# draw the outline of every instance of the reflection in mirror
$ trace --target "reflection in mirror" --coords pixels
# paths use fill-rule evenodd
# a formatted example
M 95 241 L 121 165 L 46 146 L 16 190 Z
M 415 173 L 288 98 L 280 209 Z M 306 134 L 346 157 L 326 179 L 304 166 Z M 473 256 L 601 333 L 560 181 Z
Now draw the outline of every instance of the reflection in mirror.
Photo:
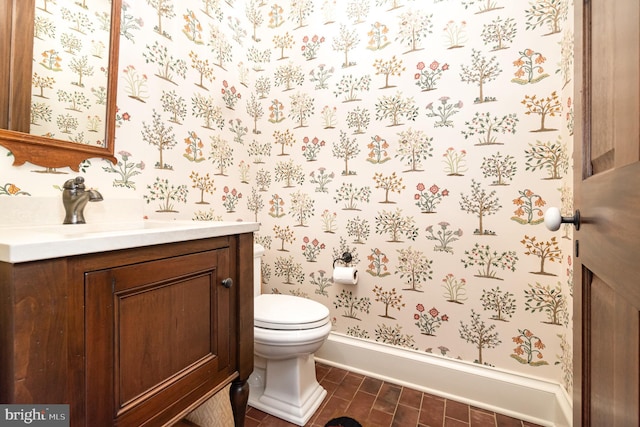
M 81 162 L 91 157 L 102 157 L 114 161 L 115 96 L 121 0 L 70 0 L 54 2 L 42 0 L 0 0 L 0 100 L 0 144 L 12 151 L 15 166 L 28 162 L 51 169 L 68 166 L 77 171 Z

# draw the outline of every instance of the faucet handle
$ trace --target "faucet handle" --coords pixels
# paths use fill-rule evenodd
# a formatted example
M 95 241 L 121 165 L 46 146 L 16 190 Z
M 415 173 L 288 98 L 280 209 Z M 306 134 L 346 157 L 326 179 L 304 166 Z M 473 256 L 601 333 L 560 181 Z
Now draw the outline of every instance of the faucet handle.
M 66 180 L 62 188 L 71 190 L 78 189 L 83 189 L 85 188 L 84 183 L 84 178 L 81 176 L 75 177 L 77 178 Z

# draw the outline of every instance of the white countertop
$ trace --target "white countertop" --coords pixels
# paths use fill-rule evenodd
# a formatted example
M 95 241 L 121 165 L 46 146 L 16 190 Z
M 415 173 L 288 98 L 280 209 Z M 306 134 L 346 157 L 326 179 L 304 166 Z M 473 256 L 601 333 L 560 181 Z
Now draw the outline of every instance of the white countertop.
M 17 226 L 0 227 L 0 262 L 16 263 L 138 247 L 251 232 L 259 230 L 259 222 L 239 222 L 138 220 L 130 222 L 82 224 L 67 225 L 57 224 L 51 225 Z

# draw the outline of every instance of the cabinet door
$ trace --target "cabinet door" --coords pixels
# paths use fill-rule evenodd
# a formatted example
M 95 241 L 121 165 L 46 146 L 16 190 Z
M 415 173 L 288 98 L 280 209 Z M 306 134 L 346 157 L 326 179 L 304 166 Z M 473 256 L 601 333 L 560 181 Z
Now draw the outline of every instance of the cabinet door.
M 235 330 L 235 287 L 226 288 L 221 282 L 229 276 L 229 249 L 213 250 L 85 273 L 86 369 L 86 425 L 121 425 L 125 426 L 161 425 L 171 420 L 233 375 L 235 368 L 235 346 L 229 345 Z

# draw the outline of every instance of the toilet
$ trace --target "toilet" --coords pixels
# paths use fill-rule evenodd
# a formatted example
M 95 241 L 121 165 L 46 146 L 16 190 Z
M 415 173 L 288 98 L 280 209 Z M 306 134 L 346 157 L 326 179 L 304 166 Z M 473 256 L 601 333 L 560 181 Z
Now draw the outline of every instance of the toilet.
M 305 425 L 321 404 L 327 393 L 316 378 L 314 354 L 326 340 L 331 330 L 331 325 L 328 307 L 306 298 L 281 294 L 261 294 L 261 258 L 265 249 L 256 243 L 254 250 L 254 370 L 249 379 L 249 405 L 264 412 L 301 426 Z

